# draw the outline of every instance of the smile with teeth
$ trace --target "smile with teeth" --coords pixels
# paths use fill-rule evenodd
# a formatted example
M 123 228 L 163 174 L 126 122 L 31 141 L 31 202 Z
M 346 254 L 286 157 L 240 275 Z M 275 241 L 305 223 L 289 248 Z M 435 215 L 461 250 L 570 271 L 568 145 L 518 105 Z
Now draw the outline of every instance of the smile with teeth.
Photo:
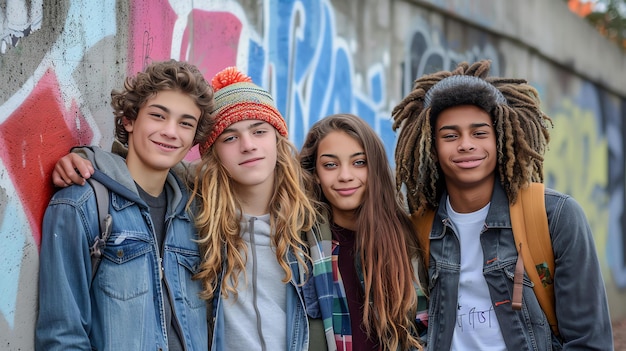
M 153 142 L 157 145 L 164 148 L 171 149 L 177 149 L 177 147 L 175 146 L 170 145 L 161 143 L 159 142 Z

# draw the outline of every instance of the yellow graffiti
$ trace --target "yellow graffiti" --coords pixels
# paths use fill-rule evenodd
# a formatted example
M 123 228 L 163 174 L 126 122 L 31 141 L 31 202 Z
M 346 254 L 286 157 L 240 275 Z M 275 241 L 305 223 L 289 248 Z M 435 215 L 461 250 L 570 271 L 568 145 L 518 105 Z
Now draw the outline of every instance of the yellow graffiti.
M 608 180 L 608 148 L 606 138 L 592 110 L 584 110 L 577 106 L 569 99 L 565 99 L 558 111 L 551 115 L 555 126 L 551 131 L 551 139 L 544 163 L 544 174 L 546 178 L 554 181 L 553 187 L 557 190 L 571 195 L 581 204 L 588 218 L 594 237 L 598 253 L 602 256 L 606 249 L 608 230 L 608 197 L 606 192 Z M 606 264 L 606 260 L 600 260 Z

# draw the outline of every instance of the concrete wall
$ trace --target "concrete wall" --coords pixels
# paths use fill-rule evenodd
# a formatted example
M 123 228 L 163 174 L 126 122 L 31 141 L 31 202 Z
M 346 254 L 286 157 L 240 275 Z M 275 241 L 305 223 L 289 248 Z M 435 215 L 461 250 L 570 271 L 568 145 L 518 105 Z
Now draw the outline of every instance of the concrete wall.
M 310 124 L 333 112 L 353 112 L 364 118 L 381 134 L 391 157 L 396 142 L 389 117 L 391 110 L 409 89 L 414 77 L 443 68 L 453 68 L 457 62 L 492 58 L 494 74 L 526 78 L 540 91 L 546 112 L 553 118 L 555 126 L 545 168 L 549 186 L 572 195 L 583 205 L 593 230 L 609 293 L 613 318 L 626 316 L 625 298 L 626 276 L 624 232 L 625 168 L 626 66 L 625 54 L 568 11 L 563 1 L 466 0 L 430 1 L 372 0 L 348 1 L 245 0 L 239 1 L 112 0 L 98 1 L 58 0 L 16 0 L 0 3 L 0 241 L 0 349 L 27 350 L 33 349 L 33 328 L 36 317 L 37 271 L 41 219 L 52 190 L 50 175 L 54 162 L 76 144 L 95 144 L 108 148 L 112 142 L 113 120 L 109 105 L 110 89 L 120 87 L 124 75 L 141 70 L 148 61 L 175 58 L 194 62 L 209 77 L 227 65 L 238 65 L 273 94 L 288 123 L 292 140 L 300 145 Z M 188 158 L 197 158 L 195 150 Z

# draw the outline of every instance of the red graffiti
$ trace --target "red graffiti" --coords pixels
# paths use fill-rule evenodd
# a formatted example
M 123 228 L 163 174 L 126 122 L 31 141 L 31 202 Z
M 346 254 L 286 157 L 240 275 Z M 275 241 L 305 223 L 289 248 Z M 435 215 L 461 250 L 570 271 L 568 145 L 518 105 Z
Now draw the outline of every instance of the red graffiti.
M 243 25 L 240 19 L 230 12 L 222 12 L 206 11 L 195 9 L 190 12 L 183 34 L 178 57 L 172 57 L 173 31 L 178 17 L 167 0 L 150 1 L 146 0 L 133 1 L 131 7 L 129 25 L 129 37 L 128 48 L 129 54 L 133 59 L 129 60 L 128 74 L 132 75 L 141 70 L 152 61 L 173 58 L 186 61 L 196 65 L 209 81 L 218 71 L 226 67 L 236 65 L 240 38 Z M 184 159 L 191 161 L 199 158 L 198 147 L 194 147 Z
M 54 72 L 48 71 L 18 109 L 11 114 L 5 122 L 0 125 L 0 154 L 25 211 L 35 241 L 39 246 L 41 235 L 41 223 L 43 215 L 53 191 L 51 180 L 51 173 L 55 163 L 62 156 L 68 153 L 72 146 L 90 144 L 93 137 L 93 132 L 73 101 L 70 110 L 65 110 L 57 78 Z

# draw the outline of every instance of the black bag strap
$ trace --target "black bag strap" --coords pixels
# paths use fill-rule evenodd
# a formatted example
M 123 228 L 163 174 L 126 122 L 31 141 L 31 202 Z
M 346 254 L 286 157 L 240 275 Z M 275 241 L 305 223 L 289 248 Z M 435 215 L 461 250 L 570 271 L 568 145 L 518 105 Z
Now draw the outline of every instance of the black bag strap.
M 95 193 L 98 213 L 99 227 L 100 231 L 99 235 L 95 237 L 94 241 L 90 249 L 92 272 L 90 283 L 93 281 L 102 257 L 102 250 L 105 246 L 107 240 L 111 233 L 112 227 L 112 218 L 109 212 L 109 191 L 103 184 L 92 178 L 87 179 L 87 181 L 92 187 Z

